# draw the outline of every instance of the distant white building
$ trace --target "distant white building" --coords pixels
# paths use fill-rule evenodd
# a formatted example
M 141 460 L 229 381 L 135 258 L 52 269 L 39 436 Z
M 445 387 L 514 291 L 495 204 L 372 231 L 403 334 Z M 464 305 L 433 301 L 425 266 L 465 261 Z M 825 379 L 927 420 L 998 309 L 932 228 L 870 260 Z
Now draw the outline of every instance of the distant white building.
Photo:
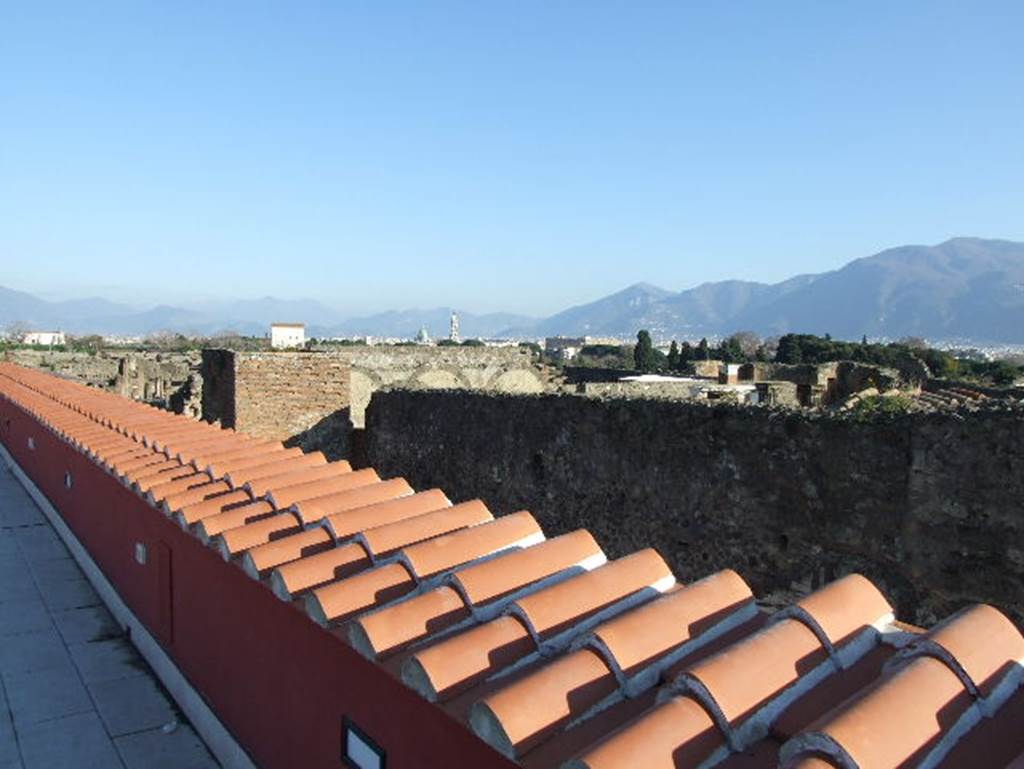
M 47 346 L 66 345 L 66 338 L 64 332 L 55 331 L 51 332 L 39 331 L 37 332 L 30 332 L 25 334 L 22 340 L 22 344 L 32 345 Z
M 461 341 L 460 336 L 460 322 L 458 314 L 453 310 L 451 314 L 450 323 L 449 341 L 458 343 Z
M 271 323 L 271 347 L 274 349 L 285 349 L 301 347 L 305 346 L 305 328 L 304 324 L 298 323 Z

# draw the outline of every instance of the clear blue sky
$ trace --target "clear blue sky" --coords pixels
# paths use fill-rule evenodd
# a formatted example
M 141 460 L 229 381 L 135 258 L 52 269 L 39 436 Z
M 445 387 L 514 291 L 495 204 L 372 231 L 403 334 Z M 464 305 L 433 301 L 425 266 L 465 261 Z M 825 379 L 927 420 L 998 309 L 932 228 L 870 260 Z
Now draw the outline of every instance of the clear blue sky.
M 194 297 L 312 296 L 354 312 L 417 306 L 547 313 L 644 280 L 675 290 L 722 277 L 774 281 L 802 272 L 826 270 L 894 244 L 939 242 L 955 234 L 1024 239 L 1024 2 L 738 2 L 732 3 L 551 1 L 457 2 L 4 2 L 0 1 L 0 284 L 55 295 L 99 293 L 146 302 Z

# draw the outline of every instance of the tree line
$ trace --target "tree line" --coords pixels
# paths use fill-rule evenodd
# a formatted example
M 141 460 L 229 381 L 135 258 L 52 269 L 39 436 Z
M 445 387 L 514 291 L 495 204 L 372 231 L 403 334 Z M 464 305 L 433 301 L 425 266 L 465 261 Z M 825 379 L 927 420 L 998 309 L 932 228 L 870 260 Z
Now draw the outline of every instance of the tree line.
M 692 361 L 715 360 L 729 363 L 770 362 L 785 364 L 816 364 L 840 361 L 852 361 L 884 367 L 898 367 L 912 357 L 924 362 L 934 377 L 944 379 L 971 379 L 1003 386 L 1012 384 L 1024 374 L 1024 368 L 1019 360 L 989 360 L 975 351 L 955 353 L 930 347 L 923 339 L 910 338 L 888 343 L 869 342 L 865 335 L 859 342 L 836 340 L 829 335 L 786 334 L 775 340 L 763 340 L 751 332 L 740 332 L 711 345 L 705 337 L 695 344 L 672 341 L 667 355 L 654 348 L 649 332 L 641 329 L 633 350 L 633 367 L 642 372 L 673 372 L 689 370 Z

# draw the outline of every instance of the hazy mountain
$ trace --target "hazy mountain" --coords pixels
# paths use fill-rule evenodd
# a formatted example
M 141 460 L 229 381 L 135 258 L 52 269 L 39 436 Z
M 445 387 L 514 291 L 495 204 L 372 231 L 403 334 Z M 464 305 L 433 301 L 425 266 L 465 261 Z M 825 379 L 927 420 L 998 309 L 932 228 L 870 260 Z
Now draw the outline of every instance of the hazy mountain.
M 630 338 L 640 328 L 648 328 L 656 338 L 688 338 L 726 334 L 739 330 L 752 330 L 766 335 L 790 332 L 829 333 L 840 338 L 921 336 L 934 340 L 969 340 L 981 343 L 1024 342 L 1024 243 L 972 238 L 956 238 L 936 246 L 905 246 L 853 261 L 840 269 L 816 275 L 803 275 L 775 284 L 735 281 L 710 282 L 675 294 L 643 283 L 585 305 L 575 307 L 517 332 L 541 336 L 586 334 Z
M 651 312 L 663 301 L 673 296 L 672 292 L 646 283 L 638 283 L 616 293 L 588 304 L 573 307 L 529 326 L 519 326 L 510 330 L 537 336 L 570 335 L 609 336 L 621 335 L 626 328 L 634 329 L 631 333 L 638 327 L 635 322 L 646 320 Z
M 816 275 L 801 275 L 773 285 L 735 280 L 707 283 L 678 293 L 643 283 L 541 320 L 505 313 L 478 315 L 460 312 L 462 337 L 585 335 L 630 338 L 642 327 L 661 339 L 721 335 L 748 329 L 767 335 L 795 331 L 832 334 L 839 338 L 921 336 L 934 340 L 953 339 L 983 343 L 1024 343 L 1024 243 L 959 237 L 936 246 L 905 246 L 853 261 L 842 268 Z M 252 300 L 201 303 L 187 308 L 162 306 L 142 311 L 98 298 L 50 303 L 27 293 L 0 287 L 0 328 L 17 321 L 37 329 L 60 329 L 74 333 L 143 334 L 164 330 L 209 334 L 228 329 L 251 335 L 264 335 L 272 321 L 306 322 L 310 336 L 359 336 L 412 337 L 423 326 L 435 339 L 448 335 L 450 309 L 392 311 L 348 320 L 340 311 L 313 300 L 283 300 L 268 296 Z
M 895 338 L 912 335 L 935 339 L 968 339 L 980 342 L 1024 342 L 1024 244 L 1007 241 L 957 238 L 935 246 L 903 246 L 852 262 L 841 269 L 821 275 L 810 284 L 762 306 L 749 308 L 734 319 L 737 326 L 775 333 L 797 330 L 821 333 L 829 332 L 840 338 L 856 338 L 863 334 Z
M 447 338 L 450 327 L 451 308 L 435 308 L 427 310 L 392 311 L 348 320 L 326 330 L 330 336 L 372 336 L 413 338 L 421 328 L 426 328 L 432 339 Z M 529 326 L 536 323 L 536 319 L 508 313 L 497 313 L 478 315 L 459 311 L 460 333 L 463 338 L 496 337 L 512 327 Z

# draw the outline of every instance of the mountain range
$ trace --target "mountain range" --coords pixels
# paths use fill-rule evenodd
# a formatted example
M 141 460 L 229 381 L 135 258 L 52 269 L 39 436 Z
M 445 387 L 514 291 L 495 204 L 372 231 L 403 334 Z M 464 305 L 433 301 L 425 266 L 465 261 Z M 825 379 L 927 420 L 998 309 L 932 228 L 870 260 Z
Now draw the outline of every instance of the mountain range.
M 734 280 L 706 283 L 678 293 L 642 282 L 587 304 L 576 306 L 542 319 L 502 312 L 479 315 L 459 311 L 462 336 L 534 338 L 559 335 L 585 335 L 630 338 L 641 328 L 648 328 L 656 339 L 718 336 L 745 329 L 769 336 L 793 331 L 824 334 L 846 339 L 920 336 L 934 341 L 953 340 L 981 343 L 1024 343 L 1024 243 L 978 238 L 955 238 L 935 246 L 902 246 L 851 262 L 837 270 L 817 274 L 801 275 L 773 284 Z M 82 333 L 141 335 L 167 330 L 207 335 L 227 330 L 250 335 L 264 335 L 271 321 L 305 321 L 309 336 L 354 336 L 411 337 L 422 327 L 435 337 L 447 336 L 450 308 L 393 311 L 349 319 L 341 311 L 312 300 L 261 299 L 204 303 L 186 308 L 163 305 L 142 311 L 97 297 L 51 303 L 27 293 L 0 287 L 0 328 L 17 323 L 34 328 Z

